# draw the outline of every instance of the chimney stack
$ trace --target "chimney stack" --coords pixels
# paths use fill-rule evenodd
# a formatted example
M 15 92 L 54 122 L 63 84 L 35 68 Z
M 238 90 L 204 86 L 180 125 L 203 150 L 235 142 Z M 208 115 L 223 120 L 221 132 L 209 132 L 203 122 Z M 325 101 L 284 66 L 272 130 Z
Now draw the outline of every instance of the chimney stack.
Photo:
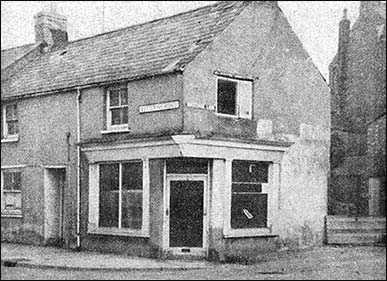
M 349 42 L 350 34 L 350 21 L 347 17 L 348 11 L 347 9 L 344 9 L 343 13 L 343 17 L 339 25 L 339 53 L 341 53 L 341 51 L 346 51 L 347 46 Z
M 35 21 L 35 43 L 42 43 L 44 47 L 44 51 L 46 52 L 50 51 L 53 47 L 64 45 L 68 42 L 67 25 L 67 18 L 53 11 L 48 12 L 44 11 L 39 13 L 34 17 Z
M 337 63 L 338 68 L 337 71 L 337 83 L 336 87 L 339 99 L 339 107 L 343 110 L 346 98 L 346 90 L 347 70 L 348 64 L 347 57 L 348 47 L 350 39 L 350 26 L 351 22 L 347 17 L 348 10 L 344 9 L 343 13 L 343 17 L 339 24 L 339 41 Z

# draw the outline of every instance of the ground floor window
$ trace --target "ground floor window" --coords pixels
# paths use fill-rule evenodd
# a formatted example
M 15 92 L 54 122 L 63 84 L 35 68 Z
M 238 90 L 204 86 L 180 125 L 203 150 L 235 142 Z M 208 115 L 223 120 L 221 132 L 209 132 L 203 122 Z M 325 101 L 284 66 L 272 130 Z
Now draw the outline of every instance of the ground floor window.
M 12 170 L 1 170 L 1 188 L 2 192 L 1 201 L 1 211 L 2 215 L 22 215 L 21 202 L 21 172 Z
M 143 235 L 146 228 L 146 221 L 148 210 L 147 202 L 149 201 L 148 174 L 147 161 L 129 161 L 131 162 L 113 163 L 104 163 L 91 165 L 90 169 L 89 220 L 89 225 L 92 230 L 113 230 L 109 234 L 115 234 L 115 232 L 130 234 L 139 234 Z
M 262 184 L 268 183 L 268 173 L 269 163 L 265 162 L 245 161 L 236 161 L 238 160 L 232 162 L 232 180 L 231 203 L 231 229 L 246 229 L 267 228 L 267 220 L 268 194 L 262 192 Z

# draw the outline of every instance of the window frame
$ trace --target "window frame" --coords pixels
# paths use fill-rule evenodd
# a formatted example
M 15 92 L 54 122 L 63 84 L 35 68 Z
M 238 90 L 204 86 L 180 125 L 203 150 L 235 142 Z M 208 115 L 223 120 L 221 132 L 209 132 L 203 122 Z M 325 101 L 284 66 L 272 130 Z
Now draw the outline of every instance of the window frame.
M 125 108 L 125 107 L 129 110 L 129 105 L 128 87 L 123 85 L 121 86 L 114 86 L 107 88 L 106 93 L 106 109 L 105 107 L 106 113 L 106 127 L 108 132 L 110 131 L 115 132 L 124 131 L 128 131 L 129 129 L 129 119 L 127 124 L 123 124 L 115 125 L 112 124 L 112 109 L 118 109 Z M 110 103 L 111 97 L 111 93 L 113 90 L 117 91 L 121 90 L 125 90 L 127 94 L 128 102 L 127 106 L 111 106 Z
M 215 111 L 216 115 L 220 116 L 221 117 L 225 117 L 237 119 L 243 119 L 252 120 L 253 118 L 253 106 L 254 92 L 253 87 L 255 82 L 249 79 L 241 79 L 233 78 L 222 76 L 216 76 L 216 84 Z M 232 82 L 236 83 L 235 106 L 236 106 L 235 110 L 236 114 L 234 115 L 218 112 L 219 88 L 219 80 L 229 81 Z M 251 109 L 250 116 L 248 117 L 242 117 L 241 115 L 241 111 L 240 107 L 241 104 L 240 85 L 241 82 L 246 82 L 251 83 L 251 96 L 250 105 Z
M 149 159 L 144 159 L 142 160 L 134 160 L 111 162 L 106 162 L 94 163 L 89 165 L 89 199 L 88 234 L 105 235 L 127 236 L 138 237 L 149 237 L 149 188 L 150 183 L 149 174 Z M 99 181 L 99 169 L 101 164 L 120 164 L 120 167 L 126 163 L 132 163 L 135 162 L 141 162 L 142 164 L 142 225 L 141 229 L 134 229 L 114 227 L 99 227 L 99 194 L 100 190 Z M 122 190 L 122 168 L 120 168 L 120 188 L 119 186 L 120 193 Z M 120 198 L 119 201 L 119 210 L 121 209 L 122 203 Z M 123 194 L 118 194 L 121 199 Z M 121 216 L 121 211 L 119 211 L 119 216 Z M 119 217 L 119 222 L 123 219 Z
M 7 142 L 17 142 L 19 138 L 19 124 L 18 111 L 18 107 L 16 102 L 11 102 L 13 103 L 6 103 L 1 105 L 2 123 L 1 125 L 3 129 L 2 132 L 1 141 L 2 143 Z M 17 127 L 17 133 L 15 134 L 9 134 L 7 118 L 7 107 L 12 106 L 13 106 L 16 105 L 16 120 L 12 120 L 16 121 Z
M 234 229 L 231 227 L 232 195 L 232 162 L 235 160 L 250 161 L 252 160 L 234 159 L 227 159 L 225 162 L 225 200 L 225 214 L 223 224 L 223 234 L 224 238 L 253 237 L 264 237 L 277 236 L 272 226 L 279 207 L 279 203 L 277 199 L 279 198 L 279 174 L 280 172 L 278 163 L 269 162 L 268 173 L 268 183 L 262 184 L 262 192 L 267 194 L 267 228 L 248 228 Z M 258 159 L 253 161 L 259 161 Z
M 2 167 L 1 170 L 1 217 L 22 218 L 23 211 L 22 210 L 22 204 L 23 206 L 22 199 L 22 170 L 18 167 Z M 20 175 L 20 190 L 5 190 L 5 181 L 4 183 L 5 178 L 4 173 L 19 173 Z M 6 210 L 5 205 L 5 197 L 6 199 L 5 193 L 9 193 L 20 194 L 20 209 L 10 210 Z

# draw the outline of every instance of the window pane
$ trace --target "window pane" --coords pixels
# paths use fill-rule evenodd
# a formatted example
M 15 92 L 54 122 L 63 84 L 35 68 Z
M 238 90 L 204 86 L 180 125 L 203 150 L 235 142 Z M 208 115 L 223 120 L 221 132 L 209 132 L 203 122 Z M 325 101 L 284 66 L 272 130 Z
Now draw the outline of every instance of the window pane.
M 128 107 L 125 107 L 121 109 L 121 115 L 122 113 L 121 120 L 121 124 L 128 124 Z
M 4 192 L 5 200 L 5 210 L 21 210 L 21 193 L 8 193 Z
M 21 188 L 21 174 L 20 172 L 17 172 L 13 173 L 13 190 L 19 190 L 20 192 Z
M 238 194 L 232 193 L 231 219 L 231 227 L 234 229 L 261 228 L 267 228 L 267 194 Z
M 119 108 L 117 109 L 113 109 L 111 110 L 112 120 L 112 125 L 120 125 L 121 123 L 121 109 Z
M 10 105 L 6 106 L 6 120 L 17 120 L 17 108 L 16 104 L 12 104 L 14 105 Z
M 118 215 L 119 201 L 118 203 L 119 197 L 119 191 L 115 191 L 111 190 L 113 191 L 100 191 L 99 214 L 99 227 L 118 227 Z
M 142 192 L 133 192 L 127 191 L 122 193 L 122 228 L 139 229 L 143 228 L 142 227 Z
M 111 90 L 110 93 L 110 104 L 111 108 L 113 106 L 119 106 L 119 92 L 116 90 Z
M 123 163 L 122 166 L 122 189 L 125 190 L 142 190 L 143 187 L 142 182 L 142 175 L 143 171 L 142 166 L 142 162 L 134 162 L 130 163 Z
M 245 182 L 264 183 L 268 183 L 268 172 L 269 162 L 243 161 L 233 161 L 232 168 L 232 182 Z
M 100 167 L 100 190 L 108 191 L 111 190 L 119 190 L 119 165 L 120 164 L 117 163 L 113 164 L 101 164 Z
M 99 227 L 118 227 L 119 189 L 119 164 L 100 164 L 100 191 L 99 214 Z
M 13 177 L 12 173 L 10 173 L 4 172 L 3 174 L 4 180 L 3 178 L 4 182 L 4 190 L 13 190 Z
M 7 122 L 8 130 L 8 135 L 14 135 L 18 134 L 18 125 L 17 121 L 9 121 Z
M 119 104 L 124 105 L 128 105 L 128 97 L 127 90 L 125 89 L 121 89 L 123 90 L 120 90 L 121 103 Z
M 226 114 L 231 115 L 236 115 L 236 95 L 237 83 L 232 81 L 222 80 L 218 80 L 218 104 L 217 102 L 218 113 Z

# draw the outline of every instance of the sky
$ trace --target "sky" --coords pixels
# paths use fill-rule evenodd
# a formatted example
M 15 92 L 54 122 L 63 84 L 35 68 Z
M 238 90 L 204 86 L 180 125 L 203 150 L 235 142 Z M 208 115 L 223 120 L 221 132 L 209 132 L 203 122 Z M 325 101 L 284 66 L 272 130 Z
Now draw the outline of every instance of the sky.
M 1 50 L 34 42 L 34 23 L 33 16 L 40 11 L 54 9 L 68 18 L 68 25 L 69 41 L 87 37 L 132 25 L 171 15 L 215 3 L 215 1 L 1 1 Z M 338 24 L 342 17 L 344 8 L 348 8 L 348 17 L 353 24 L 359 15 L 360 1 L 279 1 L 279 5 L 314 62 L 324 77 L 328 80 L 329 74 L 328 67 L 337 50 L 338 40 Z

